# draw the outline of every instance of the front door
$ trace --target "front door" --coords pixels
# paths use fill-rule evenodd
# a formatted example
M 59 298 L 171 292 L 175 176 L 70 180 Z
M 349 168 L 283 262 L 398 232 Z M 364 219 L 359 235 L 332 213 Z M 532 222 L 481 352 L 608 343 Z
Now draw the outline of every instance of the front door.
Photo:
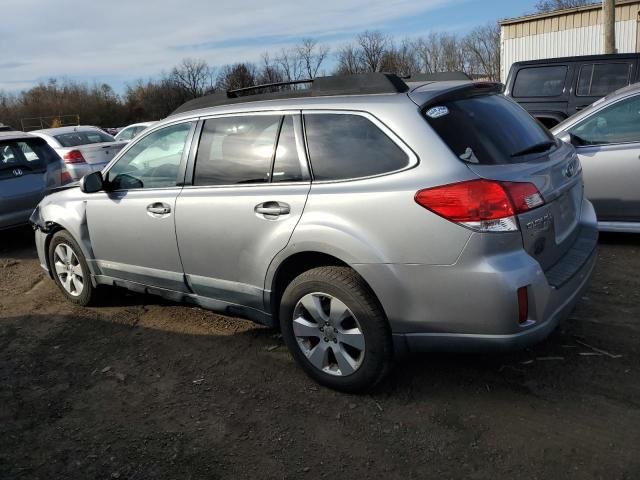
M 176 228 L 186 278 L 197 295 L 263 311 L 264 282 L 268 266 L 277 253 L 285 247 L 303 211 L 310 187 L 309 176 L 303 151 L 300 118 L 297 112 L 279 112 L 275 114 L 236 115 L 209 119 L 204 122 L 195 161 L 192 184 L 184 188 L 177 199 Z
M 87 222 L 95 260 L 104 275 L 177 291 L 186 291 L 175 233 L 175 217 L 176 199 L 180 191 L 184 173 L 183 168 L 195 122 L 182 122 L 156 130 L 136 141 L 110 169 L 105 175 L 107 191 L 93 194 L 87 203 Z
M 571 128 L 569 132 L 574 136 L 574 142 L 583 167 L 586 197 L 593 202 L 599 221 L 640 221 L 640 188 L 638 187 L 640 179 L 640 95 L 635 95 L 621 100 L 597 111 Z

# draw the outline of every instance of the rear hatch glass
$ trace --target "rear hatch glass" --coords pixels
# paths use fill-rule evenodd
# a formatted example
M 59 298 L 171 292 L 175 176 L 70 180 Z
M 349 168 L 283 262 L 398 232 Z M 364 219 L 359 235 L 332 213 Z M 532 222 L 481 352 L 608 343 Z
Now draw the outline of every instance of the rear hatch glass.
M 8 140 L 0 142 L 0 180 L 13 178 L 20 176 L 31 174 L 41 174 L 45 172 L 48 165 L 60 159 L 55 152 L 46 143 L 43 139 L 37 138 L 26 138 L 22 139 Z
M 545 270 L 553 266 L 572 245 L 577 235 L 583 195 L 583 189 L 581 169 L 573 147 L 555 140 L 552 135 L 515 102 L 499 94 L 472 95 L 461 92 L 459 96 L 440 102 L 436 100 L 425 106 L 423 110 L 428 123 L 449 147 L 459 160 L 464 162 L 478 177 L 504 182 L 524 182 L 534 184 L 545 201 L 543 205 L 519 215 L 518 219 L 525 249 L 538 261 Z
M 544 152 L 556 146 L 556 141 L 552 135 L 515 102 L 501 95 L 491 95 L 473 96 L 436 104 L 426 109 L 425 115 L 428 122 L 459 159 L 469 163 L 480 164 L 503 164 L 520 163 L 531 158 L 528 154 Z

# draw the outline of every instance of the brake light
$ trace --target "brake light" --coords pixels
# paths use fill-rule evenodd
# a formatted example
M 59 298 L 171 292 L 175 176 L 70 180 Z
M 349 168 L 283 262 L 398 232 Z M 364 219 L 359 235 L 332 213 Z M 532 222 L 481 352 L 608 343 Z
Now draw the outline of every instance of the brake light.
M 79 150 L 71 150 L 63 155 L 63 157 L 64 163 L 69 164 L 86 163 L 84 158 L 82 154 Z
M 425 189 L 416 193 L 415 200 L 421 206 L 451 221 L 481 232 L 493 232 L 518 231 L 518 226 L 515 216 L 543 204 L 544 200 L 534 184 L 527 183 L 501 182 L 481 179 Z
M 65 170 L 62 170 L 60 174 L 60 184 L 63 185 L 64 185 L 73 181 L 73 180 L 69 172 Z
M 517 290 L 518 305 L 519 311 L 519 324 L 523 324 L 527 322 L 528 318 L 528 291 L 527 287 L 522 287 Z

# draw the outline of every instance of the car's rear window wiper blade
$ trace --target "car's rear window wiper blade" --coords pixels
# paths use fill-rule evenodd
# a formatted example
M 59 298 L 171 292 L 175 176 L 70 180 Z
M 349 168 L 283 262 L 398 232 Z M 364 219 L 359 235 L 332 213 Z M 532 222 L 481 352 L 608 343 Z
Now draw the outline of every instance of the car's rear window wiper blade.
M 532 153 L 543 152 L 548 150 L 552 147 L 556 145 L 556 143 L 552 141 L 546 141 L 548 142 L 543 142 L 532 145 L 522 150 L 511 155 L 513 157 L 521 156 Z

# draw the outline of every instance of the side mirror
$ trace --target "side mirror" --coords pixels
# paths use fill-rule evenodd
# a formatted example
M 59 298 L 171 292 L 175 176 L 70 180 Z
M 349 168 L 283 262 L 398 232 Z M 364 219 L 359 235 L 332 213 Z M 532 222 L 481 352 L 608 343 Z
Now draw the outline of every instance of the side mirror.
M 80 181 L 80 188 L 82 192 L 87 193 L 93 193 L 98 192 L 104 189 L 104 180 L 100 171 L 96 171 L 83 177 Z

